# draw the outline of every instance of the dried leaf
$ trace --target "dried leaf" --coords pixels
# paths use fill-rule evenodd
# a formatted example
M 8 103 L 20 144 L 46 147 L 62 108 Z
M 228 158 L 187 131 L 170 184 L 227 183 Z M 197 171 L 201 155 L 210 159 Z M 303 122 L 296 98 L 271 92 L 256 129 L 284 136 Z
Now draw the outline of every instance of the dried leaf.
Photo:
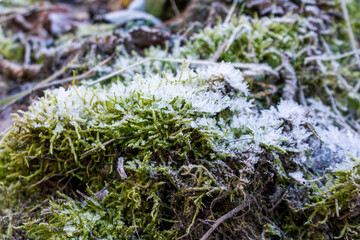
M 141 28 L 136 27 L 128 33 L 128 37 L 124 39 L 124 44 L 126 48 L 126 49 L 129 53 L 133 51 L 139 52 L 141 53 L 145 47 L 146 48 L 147 48 L 151 46 L 165 46 L 168 41 L 170 40 L 171 36 L 168 32 L 158 29 L 151 29 L 147 27 L 139 27 Z
M 41 69 L 41 65 L 35 64 L 25 64 L 21 65 L 4 59 L 0 59 L 0 71 L 11 78 L 17 79 L 26 80 L 30 81 L 35 79 L 39 73 Z
M 170 35 L 168 32 L 157 29 L 151 29 L 147 27 L 139 27 L 141 28 L 136 28 L 130 31 L 129 33 L 129 37 L 125 40 L 128 44 L 131 43 L 139 47 L 144 48 L 149 47 L 155 45 L 159 45 L 164 46 L 166 42 L 166 41 L 170 40 Z
M 40 4 L 39 7 L 42 11 L 34 11 L 29 13 L 23 14 L 17 16 L 12 19 L 10 27 L 14 33 L 23 32 L 32 37 L 36 36 L 41 38 L 46 39 L 75 30 L 80 21 L 75 20 L 75 16 L 71 9 L 70 5 L 64 4 L 46 4 Z

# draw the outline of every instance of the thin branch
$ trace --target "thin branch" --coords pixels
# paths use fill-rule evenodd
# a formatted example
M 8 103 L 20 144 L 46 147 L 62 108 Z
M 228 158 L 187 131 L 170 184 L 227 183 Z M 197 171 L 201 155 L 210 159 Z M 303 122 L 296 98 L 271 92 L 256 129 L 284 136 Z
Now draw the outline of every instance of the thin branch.
M 176 16 L 181 14 L 175 2 L 175 0 L 170 0 L 171 6 Z
M 239 212 L 245 208 L 250 202 L 250 200 L 246 200 L 241 204 L 236 207 L 229 212 L 224 215 L 217 220 L 215 222 L 211 227 L 200 240 L 206 240 L 219 225 L 226 220 L 232 217 Z
M 192 228 L 190 232 L 183 235 L 175 239 L 176 240 L 180 240 L 188 236 L 196 229 L 200 226 L 201 226 L 202 223 L 199 223 L 198 225 L 193 228 Z
M 43 205 L 44 204 L 50 200 L 50 197 L 49 197 L 44 200 L 39 204 L 30 209 L 29 212 L 30 214 L 32 212 Z
M 194 22 L 192 22 L 185 32 L 181 35 L 180 34 L 179 40 L 183 40 L 196 26 L 200 26 L 201 28 L 202 24 L 200 22 L 196 21 Z
M 129 70 L 137 66 L 141 65 L 150 61 L 160 61 L 167 62 L 182 63 L 185 61 L 181 59 L 159 58 L 146 58 L 129 66 L 106 75 L 95 81 L 84 85 L 89 86 L 90 86 L 109 79 L 120 74 Z M 227 63 L 229 64 L 236 68 L 249 69 L 253 70 L 258 73 L 260 70 L 264 73 L 269 73 L 273 75 L 278 78 L 279 76 L 277 72 L 275 71 L 269 66 L 265 64 L 242 63 L 241 63 Z M 191 64 L 202 65 L 208 65 L 219 64 L 212 61 L 200 60 L 185 60 L 186 62 Z M 246 75 L 245 72 L 244 75 Z
M 356 52 L 358 51 L 356 42 L 353 31 L 351 27 L 351 23 L 347 8 L 345 0 L 340 0 L 342 9 L 346 23 L 347 29 L 349 36 L 352 48 L 354 52 Z M 359 69 L 360 67 L 360 58 L 358 54 L 355 54 L 355 57 L 358 64 Z
M 273 75 L 278 78 L 279 76 L 277 72 L 272 69 L 269 65 L 265 64 L 245 63 L 227 63 L 229 64 L 236 68 L 245 69 L 250 69 L 258 73 L 260 71 L 261 71 L 265 73 L 269 73 Z M 198 65 L 209 65 L 220 64 L 218 63 L 214 63 L 213 61 L 201 60 L 185 60 L 187 64 L 188 63 Z M 171 62 L 182 63 L 185 61 L 182 59 L 177 59 L 159 58 L 152 58 L 151 60 L 165 61 Z M 242 74 L 246 75 L 244 72 Z
M 60 80 L 54 81 L 45 85 L 39 87 L 34 89 L 37 90 L 41 88 L 47 88 L 51 86 L 58 85 L 62 85 L 74 81 L 72 80 L 78 81 L 89 77 L 99 68 L 107 64 L 113 57 L 114 56 L 110 56 L 110 57 L 101 62 L 93 68 L 82 74 L 75 77 L 76 78 L 70 77 L 68 77 Z
M 48 180 L 54 177 L 60 176 L 63 174 L 56 174 L 49 176 L 38 181 L 26 187 L 24 190 L 28 190 Z M 21 190 L 20 192 L 22 192 Z
M 20 37 L 20 42 L 23 44 L 25 52 L 24 50 L 24 64 L 30 64 L 31 62 L 31 47 L 29 43 L 29 42 L 23 34 L 23 37 Z
M 222 54 L 222 53 L 226 52 L 234 41 L 236 37 L 240 32 L 243 28 L 243 26 L 238 26 L 234 31 L 233 33 L 228 40 L 225 41 L 222 45 L 216 52 L 211 60 L 214 62 L 215 62 L 219 59 Z
M 237 4 L 238 4 L 239 0 L 235 0 L 234 2 L 233 0 L 233 3 L 224 21 L 225 24 L 229 23 L 234 12 Z
M 314 56 L 305 58 L 305 64 L 306 64 L 311 61 L 315 61 L 319 60 L 324 61 L 330 61 L 337 60 L 354 55 L 360 54 L 360 50 L 355 50 L 357 51 L 353 51 L 338 55 L 330 56 Z
M 48 180 L 54 177 L 61 176 L 64 174 L 55 174 L 50 176 L 49 176 L 38 181 L 28 186 L 24 189 L 19 191 L 20 192 L 24 192 L 22 191 L 28 190 Z M 80 168 L 77 168 L 73 169 L 65 173 L 66 174 L 68 174 L 75 171 L 79 169 Z
M 339 85 L 343 85 L 345 87 L 347 91 L 352 91 L 353 89 L 353 87 L 349 85 L 345 79 L 337 72 L 339 67 L 338 68 L 339 63 L 334 60 L 332 60 L 331 63 L 334 69 L 334 74 L 337 78 L 339 83 Z M 332 53 L 330 48 L 329 46 L 323 37 L 321 37 L 321 40 L 325 49 L 328 55 Z
M 360 131 L 354 126 L 353 126 L 347 122 L 344 118 L 342 114 L 338 109 L 336 105 L 336 101 L 332 95 L 332 93 L 326 84 L 323 85 L 325 86 L 323 86 L 326 93 L 328 94 L 332 107 L 333 110 L 338 119 L 337 120 L 338 123 L 347 129 L 356 134 Z
M 4 99 L 0 101 L 0 112 L 4 111 L 6 109 L 12 105 L 12 104 L 30 94 L 35 90 L 40 88 L 44 86 L 46 84 L 50 82 L 55 79 L 62 74 L 67 70 L 69 65 L 76 61 L 78 57 L 78 55 L 75 55 L 65 66 L 58 71 L 53 74 L 47 78 L 41 81 L 32 88 L 30 88 L 24 91 Z
M 143 64 L 151 60 L 151 58 L 146 58 L 142 60 L 131 65 L 120 70 L 116 71 L 101 78 L 95 81 L 88 84 L 86 84 L 86 86 L 90 86 L 98 83 L 111 78 L 120 74 L 135 67 Z
M 279 200 L 275 203 L 269 211 L 269 212 L 273 212 L 276 207 L 283 201 L 284 197 L 288 194 L 288 190 L 286 190 L 282 195 Z
M 254 94 L 254 96 L 252 97 L 256 98 L 264 96 L 273 94 L 277 91 L 277 87 L 272 85 L 267 84 L 262 82 L 252 82 L 255 84 L 259 85 L 263 87 L 269 88 L 270 89 Z

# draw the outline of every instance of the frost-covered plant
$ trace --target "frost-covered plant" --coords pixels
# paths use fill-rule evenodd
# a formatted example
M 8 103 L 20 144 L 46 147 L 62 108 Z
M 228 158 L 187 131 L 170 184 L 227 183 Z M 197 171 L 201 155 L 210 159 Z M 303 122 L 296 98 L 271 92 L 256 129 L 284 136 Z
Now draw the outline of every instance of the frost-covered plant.
M 209 227 L 201 219 L 215 219 L 247 200 L 252 211 L 218 227 L 219 232 L 226 231 L 233 225 L 238 229 L 228 234 L 236 235 L 243 231 L 256 237 L 276 235 L 296 237 L 308 230 L 307 237 L 351 234 L 358 229 L 347 225 L 357 219 L 347 217 L 336 221 L 336 228 L 330 220 L 338 213 L 343 215 L 355 207 L 344 207 L 355 201 L 357 194 L 355 170 L 358 166 L 359 152 L 342 140 L 352 137 L 354 146 L 360 142 L 357 134 L 339 129 L 334 118 L 320 103 L 312 102 L 314 109 L 303 107 L 291 101 L 283 101 L 276 107 L 258 112 L 249 95 L 249 91 L 241 73 L 227 63 L 194 70 L 184 69 L 176 75 L 137 77 L 133 79 L 95 88 L 82 86 L 48 91 L 25 112 L 15 116 L 13 128 L 2 141 L 2 171 L 13 173 L 0 178 L 7 191 L 7 204 L 13 204 L 31 195 L 40 194 L 32 204 L 36 205 L 42 200 L 55 195 L 55 191 L 62 192 L 50 202 L 50 209 L 44 209 L 40 220 L 35 214 L 31 221 L 23 226 L 30 236 L 54 239 L 80 238 L 87 239 L 95 238 L 116 239 L 141 238 L 164 239 L 175 238 L 187 234 L 199 239 Z M 310 161 L 319 162 L 319 157 L 327 157 L 325 150 L 340 152 L 345 159 L 335 162 L 323 179 L 310 167 Z M 330 232 L 320 228 L 319 218 L 326 220 L 321 223 L 334 227 Z M 278 182 L 276 190 L 265 182 Z M 296 222 L 307 222 L 304 226 L 296 227 Z M 291 202 L 296 205 L 286 204 L 280 200 Z M 259 206 L 270 211 L 258 210 Z M 333 210 L 329 216 L 328 206 Z M 326 169 L 319 167 L 321 174 Z
M 219 224 L 211 235 L 216 239 L 225 235 L 234 238 L 304 239 L 355 238 L 360 234 L 359 219 L 359 134 L 349 126 L 344 118 L 322 103 L 333 100 L 315 96 L 311 90 L 322 88 L 319 83 L 331 84 L 330 91 L 342 90 L 336 97 L 343 105 L 340 111 L 359 111 L 358 94 L 347 90 L 346 84 L 337 82 L 334 76 L 340 72 L 351 85 L 358 77 L 351 69 L 341 67 L 350 60 L 346 58 L 338 63 L 304 64 L 306 54 L 322 55 L 327 47 L 307 25 L 307 19 L 293 15 L 280 18 L 275 17 L 256 19 L 244 16 L 200 31 L 182 45 L 176 40 L 171 49 L 151 48 L 145 50 L 145 56 L 154 59 L 146 62 L 139 54 L 121 52 L 112 66 L 98 70 L 98 76 L 109 70 L 125 69 L 133 63 L 143 62 L 110 79 L 109 85 L 77 86 L 46 91 L 45 96 L 33 102 L 28 111 L 14 115 L 14 124 L 0 144 L 0 216 L 0 231 L 4 238 L 11 236 L 50 239 L 168 239 L 185 238 L 200 239 L 215 221 L 242 205 L 247 205 L 230 219 Z M 298 78 L 305 85 L 303 106 L 288 100 L 279 100 L 279 95 L 269 96 L 272 107 L 265 109 L 254 99 L 252 82 L 264 79 L 257 77 L 244 80 L 242 73 L 228 64 L 216 64 L 203 67 L 180 68 L 179 58 L 261 63 L 280 68 L 283 54 L 287 54 Z M 322 35 L 329 44 L 334 54 L 350 47 L 331 35 Z M 276 84 L 281 85 L 285 77 L 280 70 L 280 79 Z M 267 82 L 273 83 L 274 79 L 264 77 Z
M 310 36 L 307 36 L 300 31 L 305 28 L 302 18 L 288 17 L 279 18 L 271 18 L 252 19 L 246 16 L 242 16 L 229 23 L 220 24 L 212 28 L 209 27 L 194 35 L 191 40 L 187 41 L 187 45 L 182 50 L 182 54 L 187 57 L 191 56 L 197 59 L 212 59 L 219 49 L 221 49 L 223 44 L 226 44 L 226 49 L 219 57 L 219 61 L 232 62 L 243 62 L 266 63 L 273 67 L 275 67 L 281 64 L 281 55 L 287 52 L 296 52 L 307 44 Z
M 10 33 L 5 33 L 3 29 L 0 26 L 0 56 L 5 59 L 18 61 L 22 59 L 23 57 L 24 48 L 18 43 L 14 42 L 12 38 L 12 34 Z M 6 34 L 8 35 L 10 36 L 6 36 Z

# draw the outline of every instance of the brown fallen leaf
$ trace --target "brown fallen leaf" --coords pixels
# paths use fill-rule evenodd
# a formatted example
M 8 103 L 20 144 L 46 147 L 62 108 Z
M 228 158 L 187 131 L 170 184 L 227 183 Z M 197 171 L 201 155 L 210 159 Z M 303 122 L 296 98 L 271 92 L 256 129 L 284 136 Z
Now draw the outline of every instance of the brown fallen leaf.
M 143 49 L 152 46 L 160 46 L 164 47 L 169 40 L 171 39 L 171 34 L 166 31 L 165 31 L 158 29 L 152 29 L 148 27 L 137 27 L 129 32 L 128 31 L 128 36 L 125 38 L 124 43 L 126 49 L 129 53 L 133 51 L 134 50 L 138 52 L 142 52 Z
M 9 26 L 13 33 L 24 32 L 28 37 L 33 36 L 39 37 L 45 39 L 53 38 L 65 33 L 70 32 L 75 30 L 80 21 L 76 20 L 74 13 L 73 13 L 70 5 L 64 4 L 58 4 L 42 3 L 37 6 L 43 11 L 32 11 L 27 13 L 21 14 L 11 19 Z
M 9 61 L 4 59 L 0 59 L 0 72 L 11 78 L 20 80 L 25 81 L 31 81 L 35 79 L 38 75 L 39 74 L 41 69 L 41 65 L 35 64 L 20 64 Z

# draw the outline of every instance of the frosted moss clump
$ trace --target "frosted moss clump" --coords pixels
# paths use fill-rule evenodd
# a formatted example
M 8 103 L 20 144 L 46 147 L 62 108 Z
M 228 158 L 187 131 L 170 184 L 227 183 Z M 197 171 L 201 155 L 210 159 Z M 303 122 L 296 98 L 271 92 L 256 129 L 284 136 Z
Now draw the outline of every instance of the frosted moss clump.
M 283 191 L 304 191 L 304 200 L 292 199 L 291 194 L 283 196 L 297 205 L 280 204 L 279 209 L 275 208 L 273 214 L 289 218 L 293 221 L 315 221 L 313 216 L 332 218 L 332 213 L 324 210 L 327 205 L 334 206 L 334 195 L 345 213 L 352 194 L 340 199 L 338 195 L 347 188 L 354 189 L 353 184 L 345 182 L 346 176 L 352 176 L 358 165 L 356 161 L 343 172 L 338 166 L 323 179 L 310 167 L 312 155 L 319 146 L 339 151 L 353 161 L 358 156 L 358 152 L 342 142 L 351 137 L 357 145 L 358 135 L 340 129 L 330 114 L 325 114 L 322 104 L 312 101 L 314 109 L 300 106 L 292 101 L 281 101 L 278 105 L 267 110 L 257 110 L 241 72 L 224 63 L 194 70 L 184 69 L 174 76 L 165 73 L 163 77 L 156 75 L 146 77 L 138 75 L 132 79 L 94 88 L 82 86 L 44 92 L 45 96 L 32 104 L 28 111 L 15 116 L 13 128 L 3 140 L 2 171 L 11 172 L 0 179 L 13 201 L 20 201 L 25 197 L 41 193 L 40 197 L 34 200 L 34 205 L 51 196 L 56 198 L 50 202 L 50 209 L 43 208 L 45 219 L 40 220 L 35 216 L 24 226 L 29 236 L 53 239 L 66 238 L 81 238 L 126 239 L 133 238 L 164 239 L 175 238 L 190 232 L 194 238 L 200 238 L 209 227 L 201 224 L 202 219 L 218 218 L 238 205 L 245 199 L 256 199 L 262 208 L 271 209 L 273 196 Z M 231 223 L 224 223 L 219 227 L 224 231 L 234 224 L 252 226 L 255 236 L 270 235 L 263 226 L 269 218 L 264 212 L 245 218 L 233 219 Z M 288 236 L 298 236 L 298 229 L 277 217 L 272 219 L 272 228 L 287 230 Z M 308 237 L 324 232 L 314 224 L 305 226 L 312 229 Z M 263 183 L 276 181 L 280 184 L 276 189 Z M 340 232 L 347 223 L 341 221 L 336 231 Z M 25 189 L 22 196 L 15 194 L 19 189 Z M 337 140 L 333 137 L 335 133 L 339 135 Z M 55 191 L 62 192 L 59 196 Z
M 206 67 L 199 70 L 198 74 L 200 78 L 205 79 L 210 83 L 212 88 L 216 88 L 219 90 L 225 91 L 225 82 L 234 90 L 246 96 L 250 95 L 249 94 L 249 90 L 246 82 L 244 82 L 244 79 L 240 71 L 235 70 L 230 64 L 222 63 L 210 67 Z
M 300 32 L 300 29 L 306 28 L 302 18 L 294 16 L 290 16 L 279 18 L 270 18 L 252 19 L 246 16 L 242 16 L 228 23 L 219 24 L 212 28 L 208 27 L 202 31 L 194 35 L 180 51 L 184 57 L 199 59 L 212 59 L 224 43 L 227 42 L 227 49 L 221 54 L 219 59 L 228 62 L 255 62 L 266 63 L 273 67 L 280 65 L 281 61 L 281 55 L 289 51 L 296 51 L 301 48 L 309 42 L 310 37 Z

